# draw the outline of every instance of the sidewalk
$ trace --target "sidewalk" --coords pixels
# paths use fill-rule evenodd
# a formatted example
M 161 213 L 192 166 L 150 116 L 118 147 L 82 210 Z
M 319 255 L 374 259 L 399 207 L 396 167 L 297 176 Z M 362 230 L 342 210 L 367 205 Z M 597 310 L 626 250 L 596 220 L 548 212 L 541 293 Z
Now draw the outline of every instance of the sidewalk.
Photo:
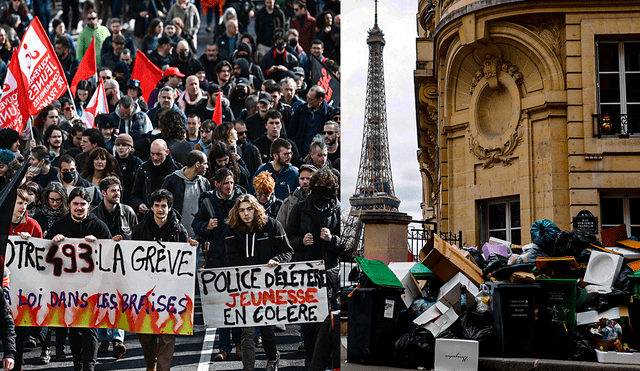
M 570 371 L 620 371 L 624 370 L 629 371 L 640 370 L 640 365 L 624 364 L 613 364 L 593 362 L 581 362 L 527 358 L 479 358 L 478 371 Z M 342 371 L 397 371 L 405 369 L 385 366 L 369 365 L 364 365 L 346 362 L 347 355 L 346 348 L 347 340 L 344 335 L 341 339 L 341 359 L 343 360 Z

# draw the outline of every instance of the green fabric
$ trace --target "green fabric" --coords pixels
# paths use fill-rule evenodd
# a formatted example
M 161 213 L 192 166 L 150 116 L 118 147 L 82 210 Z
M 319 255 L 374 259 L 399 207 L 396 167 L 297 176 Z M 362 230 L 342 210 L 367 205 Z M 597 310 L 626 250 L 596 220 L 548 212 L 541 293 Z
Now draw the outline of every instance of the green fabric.
M 76 55 L 78 60 L 81 61 L 84 55 L 92 40 L 92 37 L 95 36 L 96 64 L 97 68 L 100 69 L 100 53 L 102 46 L 103 41 L 107 38 L 110 34 L 109 30 L 104 26 L 98 25 L 95 29 L 85 26 L 78 36 Z

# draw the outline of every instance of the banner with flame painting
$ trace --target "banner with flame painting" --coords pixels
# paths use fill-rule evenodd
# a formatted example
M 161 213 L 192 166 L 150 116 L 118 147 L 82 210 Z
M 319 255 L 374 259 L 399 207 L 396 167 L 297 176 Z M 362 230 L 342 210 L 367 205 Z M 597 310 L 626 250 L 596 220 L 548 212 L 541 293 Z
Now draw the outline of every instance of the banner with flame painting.
M 193 335 L 194 298 L 197 249 L 187 243 L 163 243 L 155 241 L 128 241 L 98 240 L 91 244 L 82 239 L 67 239 L 58 245 L 50 240 L 34 238 L 24 240 L 16 236 L 10 236 L 7 246 L 6 258 L 7 266 L 10 270 L 10 293 L 8 300 L 16 325 L 27 326 L 89 327 L 117 328 L 136 333 L 158 333 Z

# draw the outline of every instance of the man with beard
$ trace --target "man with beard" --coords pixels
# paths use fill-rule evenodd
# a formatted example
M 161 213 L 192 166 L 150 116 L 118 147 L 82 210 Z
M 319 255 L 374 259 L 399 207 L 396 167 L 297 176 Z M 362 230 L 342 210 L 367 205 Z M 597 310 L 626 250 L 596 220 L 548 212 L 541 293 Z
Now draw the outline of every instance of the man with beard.
M 221 86 L 212 82 L 207 89 L 207 99 L 201 99 L 196 105 L 191 112 L 194 113 L 200 117 L 201 122 L 212 118 L 214 114 L 215 106 L 218 95 L 222 90 Z M 233 121 L 235 118 L 229 106 L 229 100 L 223 97 L 221 101 L 222 115 L 222 121 Z
M 57 125 L 53 125 L 45 130 L 44 137 L 44 143 L 48 151 L 55 153 L 55 157 L 51 164 L 53 166 L 58 167 L 61 156 L 65 154 L 66 150 L 62 148 L 63 142 L 63 131 Z
M 75 55 L 71 54 L 71 44 L 66 36 L 61 35 L 55 39 L 55 52 L 64 70 L 66 77 L 68 81 L 72 81 L 74 75 L 79 65 L 79 62 Z
M 208 161 L 206 156 L 200 150 L 193 150 L 187 155 L 185 167 L 177 170 L 165 178 L 161 188 L 168 189 L 174 196 L 174 208 L 179 212 L 182 217 L 182 223 L 188 231 L 189 236 L 194 236 L 194 232 L 191 225 L 195 215 L 198 210 L 199 200 L 199 196 L 204 192 L 211 190 L 210 182 L 203 176 L 206 172 L 208 168 Z
M 139 166 L 136 174 L 131 195 L 131 201 L 133 209 L 142 215 L 147 213 L 151 204 L 150 196 L 153 191 L 159 189 L 165 177 L 170 174 L 179 169 L 178 165 L 173 159 L 171 155 L 166 142 L 162 139 L 157 139 L 152 142 L 150 149 L 150 158 Z
M 304 200 L 296 204 L 291 211 L 286 228 L 286 232 L 294 249 L 294 261 L 324 260 L 326 270 L 329 305 L 329 310 L 339 310 L 339 294 L 338 289 L 340 264 L 339 260 L 341 239 L 340 224 L 340 204 L 337 197 L 338 193 L 339 183 L 337 178 L 329 168 L 321 168 L 310 179 L 311 194 Z M 306 354 L 305 365 L 309 365 L 313 357 L 317 334 L 321 323 L 303 324 L 304 334 L 304 343 Z
M 241 120 L 237 119 L 233 121 L 238 137 L 236 144 L 240 151 L 240 155 L 242 159 L 247 166 L 247 170 L 250 174 L 254 174 L 257 169 L 262 165 L 262 161 L 260 157 L 260 153 L 257 147 L 250 142 L 247 138 L 247 129 L 245 123 Z
M 227 233 L 229 212 L 233 207 L 238 196 L 245 193 L 235 185 L 233 172 L 227 168 L 221 168 L 215 172 L 213 179 L 215 190 L 202 194 L 199 209 L 192 223 L 193 231 L 205 241 L 203 250 L 206 255 L 206 268 L 229 267 L 229 262 L 226 251 L 225 238 Z M 240 340 L 240 328 L 222 328 L 220 332 L 220 351 L 213 360 L 220 361 L 227 360 L 232 349 L 231 333 L 233 330 L 233 341 L 236 345 L 236 353 L 241 359 Z
M 158 189 L 151 193 L 149 197 L 152 212 L 147 214 L 141 222 L 133 229 L 132 240 L 172 242 L 187 242 L 193 246 L 197 246 L 198 242 L 188 237 L 187 231 L 180 221 L 180 215 L 172 208 L 173 202 L 173 195 L 165 189 Z M 153 370 L 166 371 L 170 370 L 174 351 L 176 335 L 172 334 L 149 334 L 137 333 L 140 343 L 147 370 Z
M 156 105 L 146 113 L 154 129 L 157 127 L 157 121 L 156 114 L 158 110 L 164 107 L 179 112 L 183 119 L 183 123 L 187 121 L 187 118 L 185 114 L 178 106 L 175 102 L 175 89 L 169 86 L 165 86 L 160 89 L 158 96 L 158 101 Z
M 219 62 L 223 60 L 218 51 L 218 47 L 215 43 L 211 43 L 206 46 L 205 53 L 198 58 L 203 67 L 206 72 L 206 79 L 209 81 L 215 81 L 216 76 L 214 71 L 216 66 Z
M 172 57 L 170 65 L 173 67 L 177 67 L 183 75 L 188 76 L 195 75 L 196 72 L 201 71 L 203 67 L 197 59 L 193 55 L 190 50 L 189 44 L 186 40 L 182 40 L 177 43 L 176 49 L 176 54 Z
M 294 141 L 301 153 L 308 153 L 310 144 L 314 136 L 322 131 L 325 122 L 328 121 L 332 111 L 332 107 L 325 103 L 325 92 L 322 87 L 315 85 L 309 89 L 307 96 L 307 102 L 299 107 L 294 113 L 287 133 L 288 137 Z
M 270 109 L 265 116 L 266 120 L 264 125 L 266 129 L 265 133 L 253 142 L 256 147 L 260 151 L 262 162 L 265 163 L 269 161 L 271 156 L 271 144 L 277 139 L 282 137 L 282 117 L 281 113 L 273 109 Z M 298 165 L 300 161 L 300 156 L 297 147 L 294 142 L 284 137 L 291 145 L 292 153 L 291 163 Z
M 119 179 L 114 176 L 107 176 L 101 180 L 99 186 L 104 201 L 90 212 L 106 224 L 115 241 L 126 240 L 130 240 L 133 228 L 138 224 L 135 213 L 131 207 L 120 202 L 122 187 Z M 108 352 L 109 342 L 111 340 L 113 347 L 112 356 L 117 359 L 121 358 L 126 352 L 126 348 L 124 344 L 124 331 L 120 329 L 108 329 L 100 328 L 98 331 L 98 340 L 100 344 L 98 351 L 102 353 Z
M 109 113 L 113 113 L 121 98 L 119 84 L 116 80 L 111 78 L 104 81 L 103 85 L 105 90 L 105 97 L 107 101 L 107 105 L 108 107 Z M 111 72 L 111 70 L 108 71 Z
M 89 213 L 89 209 L 91 201 L 91 197 L 86 189 L 80 187 L 72 190 L 69 196 L 68 203 L 71 211 L 61 219 L 53 223 L 46 236 L 52 239 L 54 243 L 60 244 L 67 238 L 82 238 L 90 243 L 94 242 L 99 239 L 107 239 L 112 237 L 107 226 L 94 215 Z M 98 328 L 89 328 L 71 327 L 69 330 L 69 341 L 71 350 L 73 357 L 74 369 L 79 370 L 94 370 L 97 357 L 98 341 Z
M 113 70 L 116 63 L 120 61 L 120 55 L 125 46 L 125 37 L 120 34 L 118 35 L 110 36 L 112 45 L 111 50 L 101 55 L 101 67 L 108 67 Z
M 266 80 L 263 85 L 263 90 L 269 94 L 270 94 L 273 102 L 272 105 L 273 109 L 274 109 L 281 113 L 282 117 L 281 121 L 283 126 L 283 131 L 285 134 L 288 127 L 293 113 L 292 107 L 288 104 L 282 101 L 281 97 L 280 88 L 279 84 L 272 80 Z
M 221 88 L 225 95 L 229 97 L 231 89 L 234 84 L 234 79 L 232 74 L 233 68 L 229 61 L 223 60 L 216 65 L 215 69 L 216 77 L 213 82 L 218 84 Z
M 306 199 L 310 193 L 310 180 L 313 174 L 315 174 L 318 170 L 314 165 L 304 164 L 299 169 L 299 182 L 300 186 L 293 191 L 283 202 L 275 219 L 284 226 L 287 225 L 291 211 L 297 203 Z
M 298 170 L 295 166 L 291 165 L 291 158 L 293 154 L 291 149 L 293 145 L 283 138 L 278 138 L 273 141 L 270 150 L 272 157 L 272 161 L 265 163 L 254 173 L 254 177 L 264 170 L 269 171 L 276 182 L 275 191 L 276 198 L 282 199 L 286 198 L 291 192 L 299 186 L 298 178 L 299 176 Z
M 244 58 L 236 58 L 233 63 L 233 73 L 236 80 L 236 86 L 240 85 L 239 78 L 245 78 L 250 86 L 255 90 L 256 88 L 260 88 L 261 84 L 261 80 L 257 78 L 257 77 L 250 73 L 250 63 Z
M 139 107 L 130 96 L 123 96 L 119 101 L 117 107 L 111 115 L 114 119 L 116 130 L 117 128 L 119 134 L 129 134 L 134 140 L 146 133 L 154 129 L 146 113 L 142 112 Z
M 158 43 L 155 49 L 149 53 L 148 58 L 154 65 L 161 69 L 165 66 L 169 65 L 171 61 L 171 52 L 173 47 L 169 38 L 164 34 L 158 41 Z
M 203 153 L 208 157 L 209 150 L 212 144 L 212 140 L 213 132 L 216 126 L 214 122 L 210 119 L 201 122 L 199 131 L 200 133 L 200 140 L 195 144 L 195 148 Z M 194 112 L 188 117 L 193 118 L 199 118 Z
M 339 141 L 341 133 L 340 132 L 340 126 L 337 122 L 333 121 L 327 121 L 324 126 L 323 134 L 325 142 L 327 146 L 328 158 L 334 169 L 340 171 L 340 152 Z

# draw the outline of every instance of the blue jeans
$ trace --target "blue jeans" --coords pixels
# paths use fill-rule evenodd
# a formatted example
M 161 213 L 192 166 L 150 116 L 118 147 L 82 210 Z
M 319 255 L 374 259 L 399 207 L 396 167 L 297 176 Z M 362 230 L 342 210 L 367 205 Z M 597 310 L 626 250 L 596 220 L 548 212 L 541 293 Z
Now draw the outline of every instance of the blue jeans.
M 124 330 L 118 329 L 103 328 L 99 328 L 98 331 L 98 342 L 101 342 L 105 340 L 108 340 L 124 342 Z
M 235 328 L 231 329 L 227 328 L 219 329 L 219 350 L 223 350 L 230 353 L 234 345 L 241 342 L 241 328 Z M 232 332 L 233 334 L 233 344 L 231 342 Z

